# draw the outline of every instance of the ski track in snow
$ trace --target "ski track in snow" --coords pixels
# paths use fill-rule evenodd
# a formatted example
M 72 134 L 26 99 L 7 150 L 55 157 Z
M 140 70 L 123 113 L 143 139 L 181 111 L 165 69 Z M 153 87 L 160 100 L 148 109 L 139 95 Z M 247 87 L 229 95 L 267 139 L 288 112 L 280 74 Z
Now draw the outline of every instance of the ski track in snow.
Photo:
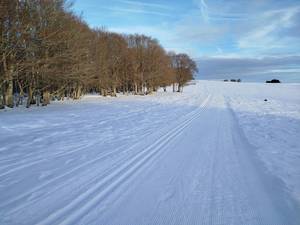
M 300 224 L 299 192 L 300 162 L 299 144 L 294 140 L 300 130 L 299 90 L 300 85 L 290 85 L 274 86 L 259 84 L 237 84 L 217 82 L 200 81 L 195 85 L 191 85 L 182 93 L 159 93 L 148 97 L 132 96 L 114 98 L 88 97 L 78 102 L 56 103 L 46 108 L 0 112 L 0 139 L 2 143 L 0 151 L 0 224 L 62 224 L 66 225 L 77 224 L 133 225 L 160 224 L 201 224 L 217 225 L 221 224 L 278 225 Z M 284 161 L 280 163 L 279 154 L 271 154 L 275 150 L 284 154 Z M 274 137 L 270 143 L 259 136 Z M 288 131 L 288 136 L 277 137 L 282 134 L 281 129 Z M 283 119 L 273 119 L 278 113 Z M 267 97 L 271 103 L 262 102 Z

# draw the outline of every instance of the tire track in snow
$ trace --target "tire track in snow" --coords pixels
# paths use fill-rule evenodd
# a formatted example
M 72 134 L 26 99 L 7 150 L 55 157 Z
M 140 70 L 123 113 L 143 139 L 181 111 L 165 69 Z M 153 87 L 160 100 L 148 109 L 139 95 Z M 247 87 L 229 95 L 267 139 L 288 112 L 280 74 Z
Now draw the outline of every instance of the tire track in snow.
M 187 127 L 196 119 L 200 116 L 202 111 L 206 106 L 211 96 L 209 95 L 195 112 L 190 113 L 191 115 L 172 129 L 163 135 L 152 144 L 137 154 L 129 161 L 122 165 L 111 173 L 106 176 L 88 190 L 77 197 L 62 208 L 52 213 L 46 218 L 37 223 L 38 224 L 44 225 L 56 223 L 63 224 L 72 224 L 88 213 L 88 211 L 94 207 L 102 200 L 109 197 L 109 194 L 122 185 L 128 179 L 148 164 L 146 163 L 153 158 L 159 156 L 160 150 L 176 137 L 180 135 L 186 127 Z

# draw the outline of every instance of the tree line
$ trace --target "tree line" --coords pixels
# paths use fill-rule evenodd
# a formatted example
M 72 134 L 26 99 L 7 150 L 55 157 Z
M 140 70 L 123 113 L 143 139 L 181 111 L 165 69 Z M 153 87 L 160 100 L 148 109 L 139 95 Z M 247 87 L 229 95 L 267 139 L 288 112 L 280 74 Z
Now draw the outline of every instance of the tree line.
M 85 93 L 96 92 L 104 96 L 110 95 L 115 97 L 117 93 L 149 94 L 162 86 L 165 91 L 167 86 L 173 85 L 173 91 L 181 92 L 183 87 L 189 80 L 193 79 L 193 74 L 198 71 L 195 62 L 186 54 L 177 54 L 173 52 L 167 52 L 156 39 L 143 35 L 127 35 L 110 32 L 102 28 L 91 29 L 84 21 L 71 10 L 71 6 L 64 0 L 0 0 L 0 108 L 6 107 L 13 107 L 24 103 L 28 108 L 31 104 L 44 105 L 49 104 L 52 98 L 62 100 L 67 97 L 77 99 Z

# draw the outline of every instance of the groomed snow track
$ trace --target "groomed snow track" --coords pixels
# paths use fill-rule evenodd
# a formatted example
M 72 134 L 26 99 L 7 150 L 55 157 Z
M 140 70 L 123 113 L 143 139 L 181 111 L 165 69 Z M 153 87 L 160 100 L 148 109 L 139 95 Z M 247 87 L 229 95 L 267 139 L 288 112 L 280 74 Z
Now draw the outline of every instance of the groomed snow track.
M 162 125 L 159 132 L 145 132 L 135 144 L 129 142 L 108 151 L 100 152 L 85 160 L 86 155 L 91 151 L 94 155 L 93 145 L 53 154 L 50 158 L 40 156 L 26 157 L 19 163 L 13 160 L 14 155 L 2 160 L 4 164 L 0 166 L 1 190 L 5 190 L 5 181 L 13 185 L 12 179 L 16 179 L 15 185 L 21 184 L 22 170 L 29 172 L 23 176 L 35 180 L 29 176 L 40 173 L 36 171 L 40 168 L 49 172 L 41 175 L 34 186 L 26 186 L 24 191 L 15 191 L 15 195 L 7 197 L 1 192 L 0 213 L 0 224 L 7 225 L 15 224 L 64 225 L 82 224 L 125 225 L 166 225 L 170 224 L 187 225 L 197 224 L 204 225 L 300 225 L 298 204 L 285 191 L 283 182 L 268 172 L 256 154 L 255 147 L 248 142 L 226 96 L 217 93 L 213 90 L 205 89 L 206 97 L 197 103 L 200 104 L 188 113 L 169 123 Z M 51 162 L 65 162 L 64 165 L 57 164 L 51 167 Z M 73 162 L 66 159 L 74 157 L 81 159 Z M 60 170 L 66 168 L 64 172 L 54 173 Z
M 200 107 L 193 112 L 189 114 L 177 125 L 155 141 L 154 143 L 144 149 L 128 161 L 119 167 L 114 169 L 104 176 L 97 183 L 93 184 L 93 187 L 80 195 L 64 207 L 54 212 L 44 220 L 37 223 L 43 225 L 58 223 L 59 224 L 73 224 L 80 220 L 85 215 L 96 206 L 101 203 L 102 199 L 109 198 L 109 194 L 113 192 L 118 188 L 122 188 L 122 183 L 124 183 L 142 169 L 158 158 L 163 151 L 162 150 L 168 143 L 180 135 L 184 130 L 187 127 L 196 119 L 200 116 L 210 98 L 210 95 Z

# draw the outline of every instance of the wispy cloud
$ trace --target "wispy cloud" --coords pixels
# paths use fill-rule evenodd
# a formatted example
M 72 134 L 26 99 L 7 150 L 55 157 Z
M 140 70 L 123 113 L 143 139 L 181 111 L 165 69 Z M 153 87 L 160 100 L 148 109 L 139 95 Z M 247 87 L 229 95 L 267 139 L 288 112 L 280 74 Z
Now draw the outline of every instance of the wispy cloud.
M 300 37 L 296 38 L 290 36 L 287 32 L 288 29 L 290 33 L 295 32 L 299 32 L 297 24 L 299 23 L 300 13 L 300 7 L 290 7 L 277 10 L 270 10 L 266 11 L 257 17 L 249 31 L 244 33 L 238 41 L 238 46 L 242 49 L 254 50 L 258 53 L 269 51 L 267 50 L 283 49 L 287 52 L 291 46 L 291 44 L 295 43 L 291 48 L 299 48 L 299 44 L 295 44 L 300 41 Z
M 224 53 L 222 49 L 221 48 L 217 46 L 216 48 L 217 50 L 218 55 L 219 54 L 223 54 Z
M 204 21 L 208 22 L 210 18 L 209 17 L 209 13 L 208 9 L 209 10 L 207 5 L 205 1 L 206 0 L 200 0 L 200 6 L 201 14 L 202 16 Z
M 217 20 L 221 21 L 232 20 L 247 20 L 252 19 L 248 16 L 250 15 L 242 14 L 238 14 L 234 13 L 236 14 L 214 13 L 210 13 L 209 16 L 209 20 Z
M 201 15 L 204 21 L 208 23 L 212 21 L 217 21 L 217 20 L 221 21 L 232 20 L 245 20 L 249 19 L 248 15 L 240 13 L 234 13 L 232 12 L 228 13 L 220 11 L 220 9 L 218 5 L 217 7 L 212 4 L 208 5 L 209 4 L 205 1 L 207 0 L 194 0 L 194 1 L 198 6 L 199 10 L 200 8 Z M 223 3 L 224 5 L 226 4 L 224 3 Z
M 135 8 L 129 8 L 113 7 L 101 7 L 102 9 L 111 11 L 121 13 L 126 13 L 143 14 L 156 15 L 168 17 L 173 16 L 167 13 L 156 11 L 144 9 L 140 8 L 141 9 Z
M 126 0 L 117 0 L 117 2 L 125 4 L 132 6 L 138 6 L 147 7 L 165 10 L 168 10 L 173 9 L 168 5 L 153 3 L 147 3 L 138 1 Z

